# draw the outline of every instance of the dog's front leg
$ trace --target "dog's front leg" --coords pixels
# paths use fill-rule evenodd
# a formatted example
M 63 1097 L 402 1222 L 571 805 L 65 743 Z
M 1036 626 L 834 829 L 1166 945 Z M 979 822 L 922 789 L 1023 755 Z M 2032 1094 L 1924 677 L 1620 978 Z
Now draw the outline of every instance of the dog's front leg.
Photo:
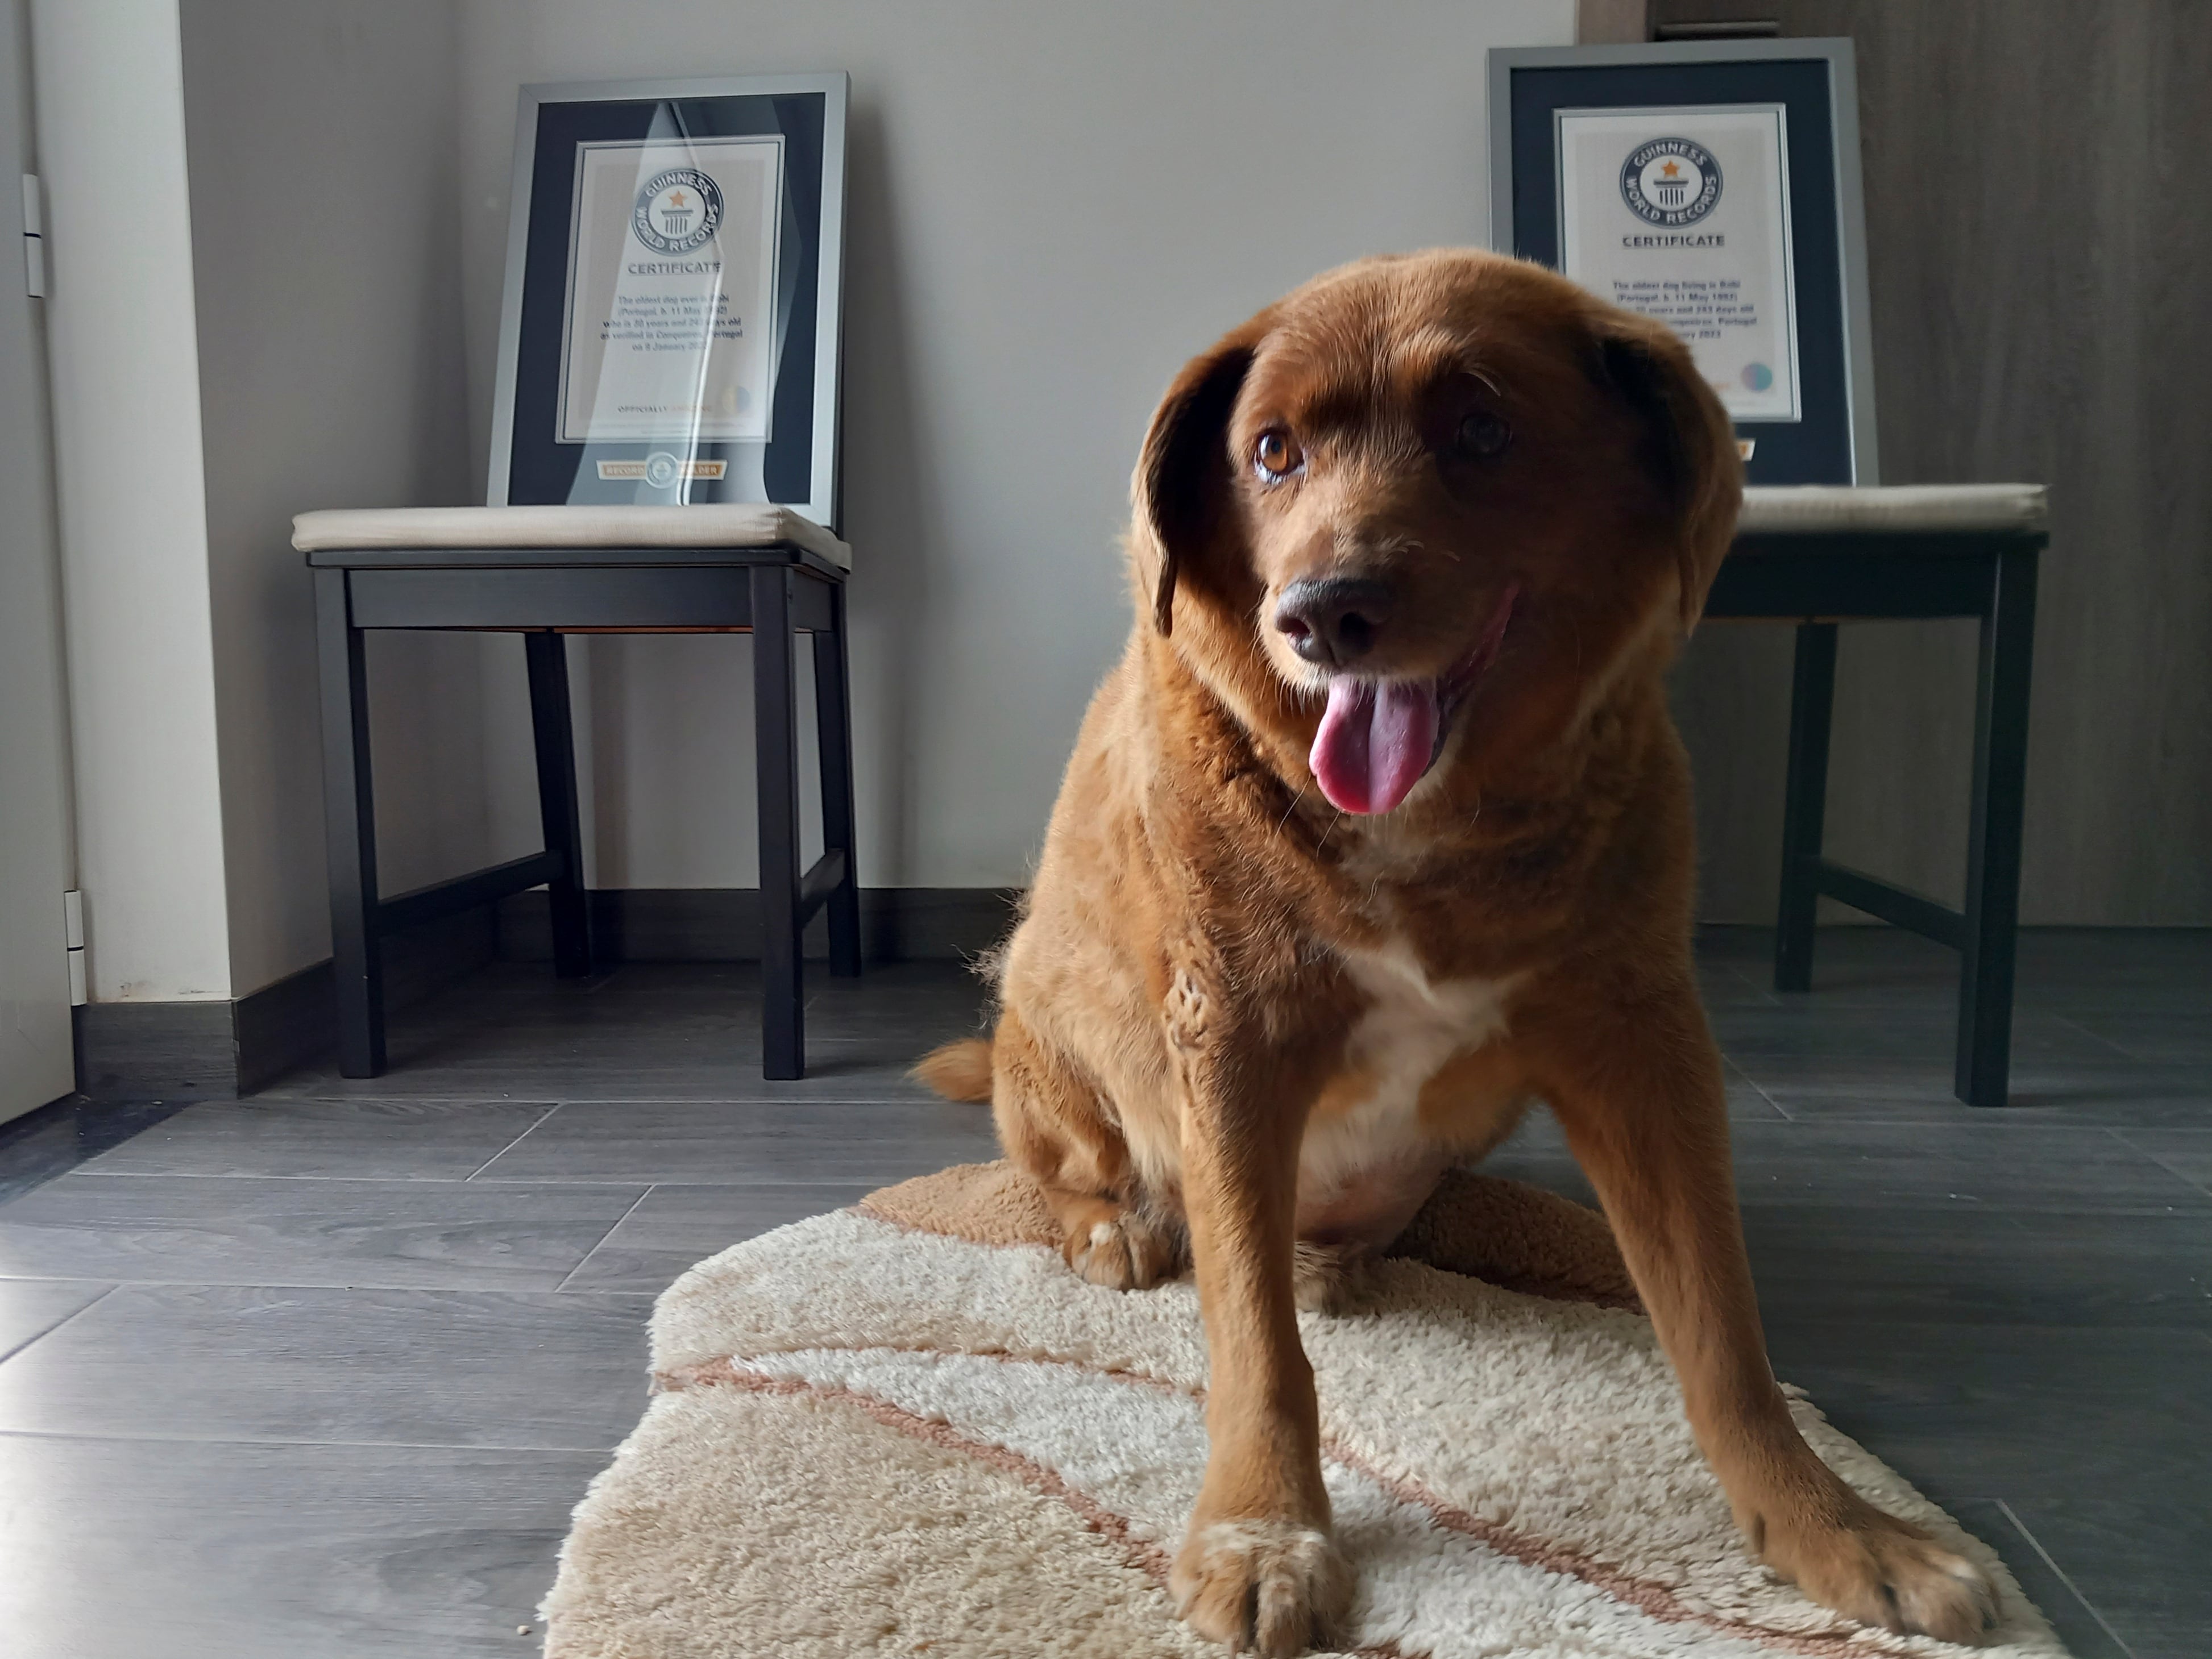
M 1681 1384 L 1688 1419 L 1755 1553 L 1817 1600 L 1867 1624 L 1954 1641 L 1973 1640 L 1995 1616 L 1992 1590 L 1978 1568 L 1863 1500 L 1820 1461 L 1798 1432 L 1769 1366 L 1734 1192 L 1722 1064 L 1686 969 L 1679 978 L 1644 988 L 1592 987 L 1561 1006 L 1605 1011 L 1602 1031 L 1560 1018 L 1537 1037 L 1546 1090 L 1577 1158 L 1601 1196 L 1632 1275 Z
M 1296 1080 L 1311 1070 L 1247 1039 L 1210 1009 L 1194 1030 L 1187 1021 L 1177 1031 L 1184 1199 L 1209 1350 L 1209 1458 L 1200 1493 L 1170 1582 L 1184 1618 L 1210 1638 L 1268 1656 L 1297 1654 L 1323 1641 L 1349 1599 L 1350 1577 L 1330 1534 L 1330 1507 L 1322 1475 L 1314 1376 L 1300 1342 L 1292 1286 L 1298 1148 L 1307 1102 Z

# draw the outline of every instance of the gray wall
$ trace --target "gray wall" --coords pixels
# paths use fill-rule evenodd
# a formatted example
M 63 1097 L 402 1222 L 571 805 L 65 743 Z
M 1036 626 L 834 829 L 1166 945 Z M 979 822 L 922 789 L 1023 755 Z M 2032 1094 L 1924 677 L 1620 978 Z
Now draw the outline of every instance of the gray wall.
M 462 0 L 462 143 L 472 431 L 487 430 L 517 85 L 532 81 L 845 67 L 854 75 L 846 350 L 846 507 L 857 564 L 853 592 L 862 881 L 871 884 L 1002 886 L 1024 881 L 1087 696 L 1129 626 L 1117 550 L 1128 476 L 1152 404 L 1184 359 L 1278 293 L 1322 268 L 1367 252 L 1486 239 L 1484 52 L 1490 45 L 1565 43 L 1570 0 L 1404 0 L 1381 10 L 1304 0 L 944 1 L 927 6 L 715 0 L 611 6 L 599 0 Z M 727 640 L 597 639 L 586 647 L 599 882 L 632 888 L 748 885 L 755 879 L 744 646 Z
M 303 507 L 482 500 L 517 88 L 525 82 L 847 67 L 854 75 L 847 310 L 847 526 L 861 561 L 854 601 L 863 878 L 872 884 L 1002 886 L 1024 880 L 1085 701 L 1127 625 L 1116 549 L 1128 471 L 1151 404 L 1183 358 L 1288 284 L 1366 250 L 1485 237 L 1483 54 L 1489 45 L 1565 41 L 1571 0 L 1513 0 L 1474 9 L 1438 0 L 1395 8 L 1390 30 L 1331 5 L 945 3 L 927 9 L 663 0 L 612 8 L 590 0 L 182 0 L 179 16 L 221 794 L 221 878 L 204 881 L 235 995 L 327 953 L 310 599 L 288 523 Z M 594 880 L 608 887 L 744 887 L 755 880 L 746 643 L 724 638 L 577 641 L 573 644 Z M 538 835 L 522 676 L 514 641 L 400 636 L 371 641 L 383 878 L 398 890 L 526 849 Z
M 303 506 L 480 499 L 516 88 L 524 81 L 846 66 L 854 73 L 846 442 L 855 587 L 864 878 L 872 885 L 1004 885 L 1024 879 L 1085 697 L 1127 625 L 1115 551 L 1127 471 L 1153 398 L 1185 356 L 1311 270 L 1370 249 L 1485 240 L 1483 49 L 1567 39 L 1569 1 L 1396 6 L 948 3 L 912 10 L 842 0 L 798 9 L 743 0 L 186 0 L 181 11 L 233 984 L 243 992 L 326 951 L 307 594 L 284 527 Z M 2057 506 L 2039 658 L 2025 913 L 2034 921 L 2212 921 L 2211 564 L 2205 472 L 2184 449 L 2208 428 L 2212 369 L 2190 273 L 2203 265 L 2206 215 L 2158 210 L 2161 191 L 2186 198 L 2207 130 L 2208 32 L 2183 28 L 2186 6 L 1793 3 L 1790 27 L 1860 38 L 1885 465 L 1891 479 L 2048 477 Z M 580 642 L 575 650 L 602 884 L 742 887 L 754 879 L 744 645 L 723 639 Z M 380 763 L 388 883 L 403 886 L 523 848 L 536 833 L 514 641 L 378 641 Z M 1972 661 L 1966 629 L 1857 629 L 1844 647 L 1831 840 L 1838 854 L 1943 894 L 1958 890 Z M 1787 631 L 1710 629 L 1680 676 L 1680 705 L 1698 753 L 1711 915 L 1759 919 L 1771 905 L 1787 682 Z
M 307 507 L 439 504 L 483 499 L 468 425 L 459 291 L 457 31 L 451 0 L 185 0 L 180 16 L 226 869 L 234 994 L 242 994 L 329 954 L 313 637 L 308 579 L 289 540 L 290 515 Z M 402 890 L 526 849 L 500 836 L 483 780 L 487 750 L 520 743 L 527 765 L 527 727 L 489 708 L 481 687 L 488 663 L 523 673 L 513 640 L 380 634 L 369 641 L 381 861 L 386 890 Z
M 2201 0 L 1749 0 L 1736 5 L 1661 0 L 1656 18 L 1776 17 L 1792 36 L 1850 35 L 1857 45 L 1883 478 L 1888 483 L 2040 479 L 2052 490 L 2052 544 L 2042 566 L 2021 915 L 2034 923 L 2212 923 L 2212 349 L 2203 274 L 2212 264 L 2203 157 L 2212 154 L 2212 26 Z M 1955 901 L 1962 887 L 1972 694 L 1972 624 L 1865 624 L 1843 633 L 1830 798 L 1832 854 Z M 1709 629 L 1680 671 L 1678 706 L 1698 763 L 1707 914 L 1731 920 L 1771 919 L 1789 678 L 1787 629 Z

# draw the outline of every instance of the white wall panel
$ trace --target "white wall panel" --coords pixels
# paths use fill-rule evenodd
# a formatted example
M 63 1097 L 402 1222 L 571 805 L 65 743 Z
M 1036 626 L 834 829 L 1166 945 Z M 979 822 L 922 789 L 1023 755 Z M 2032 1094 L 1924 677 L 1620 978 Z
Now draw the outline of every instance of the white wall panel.
M 201 436 L 200 394 L 176 0 L 33 0 L 33 102 L 48 208 L 49 338 L 80 862 L 93 996 L 99 1000 L 191 1000 L 232 994 Z

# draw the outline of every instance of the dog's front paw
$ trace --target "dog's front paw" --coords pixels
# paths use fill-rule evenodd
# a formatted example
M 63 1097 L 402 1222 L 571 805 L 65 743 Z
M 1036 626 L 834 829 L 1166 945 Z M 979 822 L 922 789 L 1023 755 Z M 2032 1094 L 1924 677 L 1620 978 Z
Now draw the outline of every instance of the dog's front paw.
M 1249 1649 L 1269 1659 L 1299 1654 L 1324 1644 L 1351 1600 L 1352 1574 L 1328 1533 L 1285 1521 L 1228 1521 L 1194 1525 L 1175 1563 L 1170 1583 L 1182 1615 L 1200 1632 L 1240 1652 Z
M 1995 1589 L 1979 1567 L 1939 1545 L 1917 1528 L 1854 1498 L 1843 1520 L 1788 1528 L 1753 1524 L 1751 1532 L 1768 1565 L 1815 1600 L 1859 1621 L 1901 1635 L 1924 1635 L 1954 1643 L 1972 1643 L 1996 1624 Z
M 1088 1282 L 1118 1290 L 1144 1290 L 1177 1277 L 1183 1267 L 1180 1241 L 1171 1231 L 1128 1210 L 1122 1210 L 1093 1222 L 1081 1233 L 1070 1231 L 1064 1240 L 1063 1255 L 1072 1269 Z

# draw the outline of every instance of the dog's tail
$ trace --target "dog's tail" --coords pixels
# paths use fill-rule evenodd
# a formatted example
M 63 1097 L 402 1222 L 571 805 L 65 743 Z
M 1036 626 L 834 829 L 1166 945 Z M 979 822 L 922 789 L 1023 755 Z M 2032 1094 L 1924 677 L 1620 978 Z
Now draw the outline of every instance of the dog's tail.
M 939 1094 L 951 1100 L 988 1104 L 992 1098 L 992 1048 L 989 1038 L 978 1036 L 958 1040 L 940 1046 L 922 1057 L 912 1068 L 911 1075 Z

